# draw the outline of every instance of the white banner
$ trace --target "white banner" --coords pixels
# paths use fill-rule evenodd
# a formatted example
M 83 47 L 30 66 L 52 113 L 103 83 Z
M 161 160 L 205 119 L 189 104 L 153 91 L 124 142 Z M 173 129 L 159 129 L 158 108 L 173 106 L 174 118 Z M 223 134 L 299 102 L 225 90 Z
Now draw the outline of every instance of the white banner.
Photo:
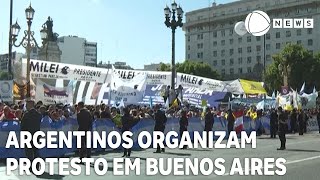
M 204 77 L 197 76 L 181 73 L 177 73 L 177 86 L 181 85 L 183 87 L 192 87 L 202 89 L 207 89 L 212 90 L 216 92 L 226 92 L 225 85 L 224 87 L 223 81 L 216 80 L 207 78 L 202 78 Z
M 30 73 L 32 78 L 34 79 L 38 78 L 53 79 L 78 80 L 76 81 L 87 81 L 103 83 L 105 82 L 107 77 L 108 69 L 99 68 L 84 66 L 60 63 L 46 61 L 34 60 L 30 60 Z M 27 66 L 27 59 L 22 59 L 22 74 L 26 76 Z
M 132 79 L 136 76 L 141 74 L 143 75 L 147 75 L 147 78 L 146 83 L 149 84 L 153 85 L 157 84 L 164 85 L 170 85 L 171 81 L 171 72 L 153 71 L 146 71 L 132 70 L 115 69 L 110 71 L 109 70 L 108 76 L 106 80 L 106 83 L 111 83 L 112 79 L 112 73 L 115 72 L 123 79 L 126 80 Z
M 318 92 L 314 92 L 316 93 L 309 94 L 303 93 L 300 97 L 303 110 L 304 109 L 309 109 L 316 108 L 316 101 L 318 96 Z
M 73 102 L 73 96 L 72 87 L 67 87 L 59 88 L 50 86 L 38 79 L 37 81 L 36 90 L 36 95 L 35 97 L 36 101 L 41 101 L 45 104 L 54 104 L 58 103 L 69 104 Z
M 234 80 L 232 81 L 225 81 L 223 82 L 225 86 L 225 88 L 227 92 L 231 92 L 233 94 L 244 94 L 244 91 L 239 80 Z
M 131 79 L 122 79 L 119 75 L 118 73 L 113 73 L 110 86 L 111 90 L 111 99 L 112 101 L 119 102 L 123 100 L 124 103 L 129 104 L 136 104 L 141 101 L 143 100 L 144 93 L 146 86 L 146 80 L 147 74 L 143 73 L 140 73 L 136 75 Z
M 13 102 L 13 81 L 0 81 L 0 98 L 2 102 Z

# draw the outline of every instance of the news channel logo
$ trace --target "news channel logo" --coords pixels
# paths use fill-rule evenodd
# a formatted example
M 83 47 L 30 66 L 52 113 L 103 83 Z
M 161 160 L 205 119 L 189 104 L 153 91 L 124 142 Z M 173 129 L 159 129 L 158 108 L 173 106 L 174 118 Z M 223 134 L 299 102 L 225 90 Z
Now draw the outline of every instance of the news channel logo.
M 237 34 L 241 36 L 242 36 L 248 33 L 254 36 L 262 36 L 266 34 L 267 34 L 271 27 L 271 22 L 270 18 L 268 14 L 260 10 L 256 10 L 247 15 L 247 16 L 244 22 L 242 21 L 236 23 L 234 29 Z M 283 19 L 279 18 L 276 18 L 272 20 L 272 26 L 274 29 L 285 28 L 313 28 L 314 26 L 314 20 L 309 18 L 310 19 L 304 19 L 300 18 L 298 19 L 287 18 Z

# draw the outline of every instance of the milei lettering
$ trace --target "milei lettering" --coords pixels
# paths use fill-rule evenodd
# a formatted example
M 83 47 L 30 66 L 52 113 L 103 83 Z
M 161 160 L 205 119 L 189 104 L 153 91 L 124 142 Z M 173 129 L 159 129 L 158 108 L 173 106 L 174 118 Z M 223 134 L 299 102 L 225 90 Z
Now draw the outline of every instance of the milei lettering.
M 122 79 L 133 79 L 135 76 L 135 72 L 133 71 L 118 71 L 118 73 Z
M 59 69 L 59 65 L 52 63 L 50 64 L 42 62 L 40 63 L 41 62 L 36 62 L 36 63 L 32 61 L 30 63 L 30 71 L 33 72 L 37 72 L 54 73 L 58 73 Z
M 192 84 L 197 84 L 198 78 L 194 76 L 181 75 L 181 79 L 179 79 L 183 82 L 189 83 Z

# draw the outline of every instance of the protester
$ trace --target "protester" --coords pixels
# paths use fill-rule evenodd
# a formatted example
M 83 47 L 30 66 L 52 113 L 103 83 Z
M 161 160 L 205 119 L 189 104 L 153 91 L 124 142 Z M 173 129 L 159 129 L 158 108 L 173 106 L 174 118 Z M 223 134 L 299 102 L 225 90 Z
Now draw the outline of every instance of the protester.
M 320 132 L 320 107 L 317 111 L 316 116 L 317 114 L 317 119 L 319 130 L 319 134 Z
M 92 126 L 93 118 L 88 109 L 86 108 L 85 107 L 83 102 L 79 102 L 77 108 L 78 106 L 78 111 L 79 113 L 77 115 L 78 124 L 79 126 L 78 131 L 83 131 L 85 132 L 90 131 L 92 130 Z M 86 141 L 87 137 L 86 135 L 81 138 L 81 146 L 79 154 L 81 159 L 84 158 L 90 158 L 91 156 L 91 148 L 87 148 L 87 146 Z
M 180 119 L 179 123 L 180 127 L 180 139 L 182 136 L 183 132 L 189 132 L 187 131 L 188 125 L 188 119 L 186 110 L 182 110 Z M 187 146 L 184 146 L 183 149 L 187 149 Z
M 205 121 L 205 126 L 204 130 L 207 134 L 207 144 L 209 144 L 210 136 L 209 137 L 209 132 L 212 131 L 213 126 L 214 122 L 214 117 L 209 107 L 206 108 Z
M 278 117 L 277 113 L 275 109 L 272 109 L 270 116 L 270 134 L 271 138 L 276 138 L 277 128 L 278 130 L 277 126 L 278 128 Z
M 291 113 L 290 118 L 290 125 L 291 127 L 290 132 L 294 134 L 297 132 L 297 126 L 296 128 L 297 124 L 297 116 L 298 116 L 296 112 L 296 111 L 295 107 Z
M 160 110 L 160 105 L 156 105 L 154 109 L 155 109 L 155 113 L 154 116 L 155 122 L 154 131 L 157 131 L 164 132 L 166 123 L 167 122 L 167 118 L 164 112 Z M 157 147 L 157 149 L 155 153 L 161 153 L 161 151 L 162 149 L 162 152 L 165 152 L 165 149 L 163 148 L 161 149 L 159 144 Z
M 30 133 L 31 133 L 32 137 L 37 131 L 40 131 L 40 125 L 42 117 L 40 113 L 35 109 L 35 102 L 31 100 L 27 100 L 26 103 L 26 108 L 27 112 L 23 115 L 21 123 L 21 131 L 26 131 Z M 25 148 L 26 157 L 30 160 L 31 163 L 31 165 L 34 160 L 35 159 L 40 157 L 39 154 L 38 150 L 33 143 L 33 141 L 31 141 L 31 148 Z M 39 169 L 39 162 L 37 165 L 37 169 Z M 33 172 L 31 166 L 30 168 L 30 172 Z M 39 144 L 39 139 L 38 142 Z
M 231 109 L 228 110 L 227 118 L 228 126 L 227 124 L 228 128 L 228 133 L 230 136 L 231 131 L 235 130 L 234 129 L 235 118 L 233 114 Z
M 1 114 L 0 120 L 13 120 L 17 118 L 15 116 L 14 113 L 11 112 L 11 108 L 8 106 L 4 106 L 2 116 Z
M 298 116 L 299 124 L 299 135 L 302 136 L 304 132 L 305 127 L 304 129 L 304 127 L 306 119 L 306 116 L 303 110 L 301 110 Z
M 287 120 L 286 116 L 281 107 L 279 107 L 278 110 L 278 121 L 279 125 L 278 129 L 279 137 L 281 144 L 280 148 L 276 149 L 279 150 L 285 150 L 286 148 L 286 138 L 285 134 L 286 136 L 287 124 Z
M 18 109 L 14 112 L 16 113 L 14 114 L 16 118 L 16 120 L 21 121 L 22 117 L 22 110 Z
M 134 121 L 132 116 L 130 114 L 130 109 L 127 107 L 126 106 L 123 110 L 123 114 L 124 113 L 122 117 L 121 118 L 122 125 L 121 132 L 123 133 L 127 131 L 130 131 L 133 126 L 133 121 Z M 128 149 L 124 148 L 124 153 L 122 157 L 130 157 L 131 153 L 131 148 Z

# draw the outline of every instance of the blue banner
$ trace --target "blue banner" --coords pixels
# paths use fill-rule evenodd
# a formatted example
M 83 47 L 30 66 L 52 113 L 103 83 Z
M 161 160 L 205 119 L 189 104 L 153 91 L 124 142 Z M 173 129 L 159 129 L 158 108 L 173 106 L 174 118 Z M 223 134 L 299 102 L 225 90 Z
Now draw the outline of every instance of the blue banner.
M 190 104 L 195 105 L 201 105 L 203 99 L 207 100 L 208 106 L 212 106 L 211 107 L 215 106 L 217 107 L 220 103 L 219 101 L 223 99 L 225 97 L 226 93 L 227 92 L 216 92 L 209 90 L 201 90 L 194 88 L 184 88 L 182 92 L 183 96 L 183 100 L 187 100 Z M 161 103 L 164 104 L 164 100 L 162 96 L 162 92 L 161 92 L 165 87 L 165 85 L 147 85 L 146 88 L 143 101 L 142 103 L 147 104 L 151 103 L 150 102 L 150 97 L 152 100 L 153 104 L 157 104 Z
M 2 121 L 0 124 L 0 158 L 19 158 L 24 157 L 24 150 L 22 149 L 12 147 L 7 149 L 5 147 L 10 130 L 11 131 L 15 131 L 19 141 L 20 123 L 16 121 Z M 69 131 L 76 131 L 78 128 L 77 120 L 72 118 L 60 120 L 61 121 L 53 121 L 48 117 L 43 117 L 41 125 L 41 130 L 45 132 L 50 131 L 54 131 L 67 133 Z M 247 133 L 254 131 L 258 131 L 265 134 L 270 134 L 270 120 L 268 116 L 264 116 L 256 120 L 252 120 L 248 117 L 243 117 L 244 129 Z M 155 120 L 151 119 L 142 119 L 132 128 L 133 136 L 133 140 L 134 144 L 133 149 L 139 149 L 137 141 L 138 136 L 140 132 L 144 131 L 153 132 Z M 120 131 L 113 122 L 112 120 L 108 119 L 96 119 L 93 124 L 93 131 L 98 132 L 101 137 L 103 130 L 107 134 L 113 131 Z M 41 157 L 61 157 L 67 154 L 73 153 L 77 151 L 76 144 L 76 139 L 73 139 L 73 145 L 71 149 L 66 148 L 60 149 L 52 149 L 44 148 L 40 150 Z M 193 140 L 193 132 L 202 132 L 204 129 L 204 120 L 198 117 L 194 117 L 189 119 L 188 131 L 192 140 Z M 213 131 L 227 131 L 227 122 L 225 118 L 221 117 L 216 117 L 214 120 Z M 165 133 L 171 131 L 175 131 L 179 134 L 179 118 L 169 118 L 166 125 Z M 308 130 L 317 131 L 318 129 L 317 124 L 313 118 L 308 121 Z M 106 151 L 99 146 L 98 148 L 92 150 L 96 152 Z M 107 149 L 111 149 L 108 146 Z

